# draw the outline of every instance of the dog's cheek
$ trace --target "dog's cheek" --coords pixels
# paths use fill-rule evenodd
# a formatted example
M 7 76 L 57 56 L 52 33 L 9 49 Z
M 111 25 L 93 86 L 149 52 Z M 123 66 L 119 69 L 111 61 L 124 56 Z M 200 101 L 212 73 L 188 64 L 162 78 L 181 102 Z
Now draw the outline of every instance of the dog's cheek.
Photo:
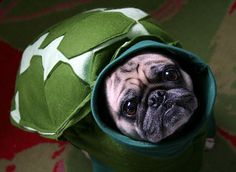
M 192 112 L 193 114 L 194 112 L 198 107 L 198 101 L 195 95 L 193 95 L 193 99 L 191 101 L 191 106 L 190 104 Z
M 128 121 L 122 118 L 120 118 L 117 122 L 116 120 L 116 124 L 120 131 L 124 134 L 130 136 L 134 138 L 137 137 L 137 133 L 135 127 L 135 123 L 130 121 Z
M 163 116 L 163 112 L 162 108 L 157 108 L 159 109 L 153 108 L 148 108 L 144 118 L 143 121 L 142 125 L 140 127 L 141 132 L 142 130 L 142 134 L 141 134 L 145 140 L 147 140 L 151 142 L 157 142 L 162 139 L 163 135 L 163 124 L 162 126 L 163 121 L 162 121 Z
M 190 112 L 182 107 L 178 106 L 175 107 L 164 115 L 163 120 L 163 125 L 165 129 L 167 135 L 173 134 L 177 129 L 188 121 L 191 116 Z

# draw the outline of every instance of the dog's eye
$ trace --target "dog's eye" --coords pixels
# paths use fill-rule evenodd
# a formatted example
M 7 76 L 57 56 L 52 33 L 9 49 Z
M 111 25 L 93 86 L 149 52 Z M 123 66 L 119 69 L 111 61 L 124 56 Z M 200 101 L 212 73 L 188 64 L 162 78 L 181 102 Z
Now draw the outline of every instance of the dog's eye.
M 168 81 L 175 81 L 179 79 L 179 72 L 175 69 L 171 69 L 173 68 L 164 70 L 163 74 L 163 78 Z
M 123 107 L 123 111 L 127 114 L 127 116 L 131 117 L 135 115 L 137 110 L 137 102 L 134 100 L 130 100 L 126 102 Z

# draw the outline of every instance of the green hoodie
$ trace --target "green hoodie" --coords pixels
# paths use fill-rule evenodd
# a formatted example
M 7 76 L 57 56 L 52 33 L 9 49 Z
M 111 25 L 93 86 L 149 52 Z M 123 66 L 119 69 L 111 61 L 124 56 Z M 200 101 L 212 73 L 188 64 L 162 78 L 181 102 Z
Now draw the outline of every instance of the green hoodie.
M 80 149 L 86 150 L 92 156 L 94 171 L 163 171 L 199 171 L 207 128 L 207 124 L 212 117 L 211 113 L 215 98 L 216 91 L 214 78 L 208 66 L 197 56 L 181 48 L 178 42 L 173 40 L 153 22 L 151 18 L 143 11 L 133 8 L 124 8 L 112 10 L 101 9 L 85 12 L 68 19 L 48 29 L 35 41 L 25 49 L 17 78 L 15 95 L 12 102 L 11 120 L 13 124 L 25 130 L 36 132 L 47 138 L 62 140 L 67 140 Z M 152 48 L 172 53 L 176 61 L 190 74 L 193 79 L 195 93 L 199 101 L 200 105 L 196 112 L 199 117 L 195 125 L 181 137 L 175 140 L 162 142 L 155 144 L 133 140 L 123 135 L 112 126 L 106 117 L 107 113 L 103 108 L 101 83 L 108 72 L 130 56 L 128 55 L 145 48 Z

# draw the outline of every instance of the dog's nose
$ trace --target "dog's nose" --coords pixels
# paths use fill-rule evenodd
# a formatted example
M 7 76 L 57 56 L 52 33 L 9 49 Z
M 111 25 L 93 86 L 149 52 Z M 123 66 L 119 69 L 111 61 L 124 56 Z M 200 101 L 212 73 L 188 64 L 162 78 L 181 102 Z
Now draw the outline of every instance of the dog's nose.
M 164 100 L 165 98 L 166 91 L 162 90 L 154 90 L 156 91 L 152 91 L 149 95 L 148 100 L 148 105 L 154 107 L 159 107 Z

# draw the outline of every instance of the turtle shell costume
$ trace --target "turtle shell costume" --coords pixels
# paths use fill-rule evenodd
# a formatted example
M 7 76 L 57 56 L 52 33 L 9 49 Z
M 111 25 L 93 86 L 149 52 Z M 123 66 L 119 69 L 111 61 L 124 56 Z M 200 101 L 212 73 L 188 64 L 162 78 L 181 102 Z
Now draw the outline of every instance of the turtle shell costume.
M 196 55 L 183 49 L 178 42 L 171 39 L 165 32 L 161 30 L 145 12 L 134 8 L 124 8 L 122 9 L 101 9 L 88 11 L 72 17 L 48 29 L 37 39 L 25 49 L 17 77 L 15 95 L 12 102 L 11 120 L 14 125 L 25 130 L 36 132 L 45 137 L 60 140 L 67 140 L 80 149 L 87 151 L 92 158 L 94 171 L 117 171 L 128 172 L 149 171 L 164 172 L 179 171 L 183 172 L 196 171 L 200 170 L 204 144 L 209 124 L 213 124 L 212 109 L 215 100 L 216 88 L 214 78 L 208 66 Z M 165 141 L 155 144 L 134 140 L 122 134 L 112 126 L 107 118 L 108 114 L 104 108 L 102 85 L 104 77 L 113 69 L 133 53 L 146 48 L 150 48 L 171 53 L 175 60 L 193 77 L 194 90 L 199 102 L 199 107 L 196 112 L 198 117 L 194 125 L 180 137 L 169 141 Z

